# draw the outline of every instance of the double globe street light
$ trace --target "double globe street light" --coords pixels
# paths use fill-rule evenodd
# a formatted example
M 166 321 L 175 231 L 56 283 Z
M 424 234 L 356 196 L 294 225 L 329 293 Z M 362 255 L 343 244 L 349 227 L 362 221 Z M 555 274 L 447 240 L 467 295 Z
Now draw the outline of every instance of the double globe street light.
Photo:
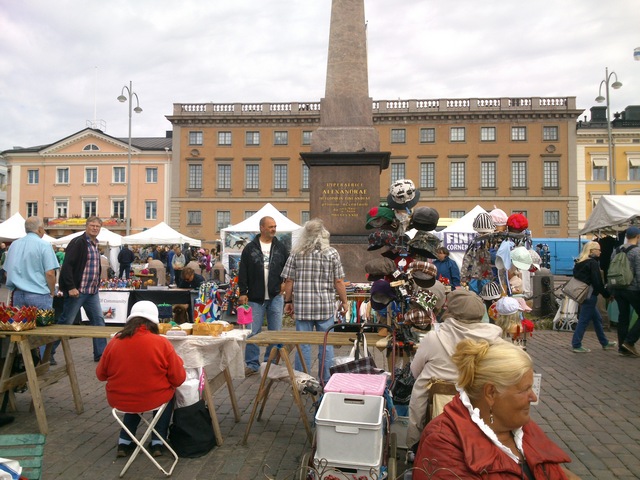
M 612 129 L 610 115 L 610 95 L 609 88 L 618 89 L 622 87 L 622 83 L 618 79 L 617 74 L 614 72 L 609 73 L 607 66 L 605 72 L 605 79 L 601 81 L 599 89 L 599 94 L 594 101 L 601 103 L 606 100 L 607 127 L 609 159 L 609 170 L 610 195 L 614 195 L 616 193 L 614 169 L 615 167 L 613 142 L 612 139 Z M 605 85 L 605 97 L 602 96 L 602 86 Z M 615 76 L 615 81 L 610 85 L 611 78 Z
M 139 105 L 138 95 L 133 91 L 132 82 L 130 80 L 129 87 L 125 86 L 122 88 L 121 95 L 117 97 L 118 101 L 122 103 L 128 100 L 129 104 L 128 121 L 128 166 L 125 180 L 127 183 L 126 206 L 126 236 L 130 235 L 131 213 L 131 164 L 132 148 L 131 144 L 132 140 L 132 112 L 141 113 L 142 109 Z M 132 109 L 132 103 L 134 96 L 136 101 L 136 107 Z

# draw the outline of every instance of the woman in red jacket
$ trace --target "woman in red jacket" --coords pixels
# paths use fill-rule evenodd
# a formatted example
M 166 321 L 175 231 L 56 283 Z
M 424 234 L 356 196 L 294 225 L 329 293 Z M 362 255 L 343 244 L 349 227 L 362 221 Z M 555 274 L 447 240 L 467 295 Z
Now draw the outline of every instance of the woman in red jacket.
M 492 344 L 484 340 L 478 341 L 468 339 L 460 341 L 452 358 L 458 370 L 458 395 L 446 406 L 443 413 L 428 423 L 423 431 L 414 464 L 413 478 L 417 480 L 436 479 L 545 479 L 550 480 L 579 479 L 576 475 L 566 470 L 562 464 L 570 461 L 569 456 L 550 440 L 529 417 L 530 403 L 538 399 L 532 389 L 533 381 L 533 367 L 531 358 L 522 348 L 504 341 L 499 341 Z
M 107 382 L 106 387 L 107 399 L 110 406 L 126 412 L 145 412 L 170 402 L 156 426 L 158 433 L 166 439 L 173 408 L 174 390 L 184 382 L 186 375 L 182 360 L 176 353 L 172 344 L 158 333 L 159 316 L 157 306 L 149 301 L 138 301 L 132 308 L 124 329 L 107 345 L 96 369 L 97 379 Z M 126 457 L 133 451 L 135 445 L 123 428 L 118 438 L 117 457 Z M 124 423 L 134 435 L 141 418 L 136 413 L 124 415 Z M 162 442 L 153 434 L 151 444 L 151 454 L 156 457 L 162 456 Z

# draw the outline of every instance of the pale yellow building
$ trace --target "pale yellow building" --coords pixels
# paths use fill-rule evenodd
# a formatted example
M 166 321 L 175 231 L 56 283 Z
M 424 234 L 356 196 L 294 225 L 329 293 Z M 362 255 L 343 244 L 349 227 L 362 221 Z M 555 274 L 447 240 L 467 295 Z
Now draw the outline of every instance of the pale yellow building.
M 133 138 L 131 152 L 131 174 L 129 175 L 128 139 L 115 138 L 95 129 L 87 128 L 48 145 L 6 150 L 0 154 L 6 162 L 8 175 L 7 208 L 11 213 L 20 212 L 24 217 L 39 216 L 44 218 L 47 233 L 55 237 L 83 229 L 87 216 L 96 215 L 103 219 L 104 226 L 117 233 L 124 235 L 126 231 L 126 221 L 127 183 L 132 180 L 130 191 L 131 211 L 131 233 L 135 233 L 167 220 L 168 202 L 165 192 L 170 190 L 171 136 L 155 138 Z
M 577 180 L 579 201 L 579 226 L 582 227 L 602 195 L 640 195 L 640 106 L 628 106 L 623 113 L 616 113 L 611 123 L 613 162 L 614 166 L 613 185 L 613 192 L 611 192 L 611 185 L 606 106 L 591 107 L 591 118 L 577 122 L 577 160 L 579 166 Z
M 578 207 L 576 145 L 576 120 L 582 111 L 575 108 L 575 97 L 547 98 L 524 98 L 405 100 L 373 102 L 373 119 L 380 136 L 380 150 L 391 152 L 390 166 L 380 177 L 380 200 L 385 199 L 392 180 L 411 178 L 421 193 L 419 205 L 437 208 L 441 217 L 460 217 L 477 205 L 489 210 L 496 205 L 508 213 L 523 212 L 528 218 L 535 237 L 565 237 L 578 235 Z M 221 228 L 241 221 L 269 202 L 298 224 L 309 219 L 309 182 L 314 181 L 299 153 L 310 151 L 311 137 L 320 120 L 320 102 L 288 103 L 226 104 L 174 104 L 173 114 L 167 117 L 173 125 L 173 165 L 170 220 L 172 226 L 189 235 L 204 239 L 216 238 Z

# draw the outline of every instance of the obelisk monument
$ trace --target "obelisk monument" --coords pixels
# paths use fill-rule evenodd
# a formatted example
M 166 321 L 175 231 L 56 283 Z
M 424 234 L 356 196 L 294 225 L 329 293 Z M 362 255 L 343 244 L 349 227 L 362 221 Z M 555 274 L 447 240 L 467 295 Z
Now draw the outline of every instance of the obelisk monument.
M 332 243 L 340 252 L 348 278 L 364 277 L 363 266 L 367 252 L 365 247 L 367 231 L 365 225 L 367 211 L 380 203 L 380 172 L 388 167 L 391 152 L 379 152 L 379 135 L 373 126 L 373 99 L 369 96 L 366 29 L 364 9 L 364 0 L 332 0 L 332 4 L 325 95 L 320 104 L 320 127 L 312 133 L 311 153 L 300 153 L 303 159 L 310 169 L 310 218 L 322 218 L 332 237 Z

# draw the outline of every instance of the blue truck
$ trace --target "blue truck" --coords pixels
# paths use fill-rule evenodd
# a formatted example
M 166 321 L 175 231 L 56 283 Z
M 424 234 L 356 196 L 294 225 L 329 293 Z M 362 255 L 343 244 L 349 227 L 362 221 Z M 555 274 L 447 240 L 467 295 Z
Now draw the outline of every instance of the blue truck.
M 542 259 L 542 263 L 545 268 L 549 268 L 553 275 L 572 275 L 574 263 L 574 260 L 579 256 L 582 246 L 588 241 L 587 239 L 567 238 L 532 238 L 532 248 L 536 250 L 540 255 Z

